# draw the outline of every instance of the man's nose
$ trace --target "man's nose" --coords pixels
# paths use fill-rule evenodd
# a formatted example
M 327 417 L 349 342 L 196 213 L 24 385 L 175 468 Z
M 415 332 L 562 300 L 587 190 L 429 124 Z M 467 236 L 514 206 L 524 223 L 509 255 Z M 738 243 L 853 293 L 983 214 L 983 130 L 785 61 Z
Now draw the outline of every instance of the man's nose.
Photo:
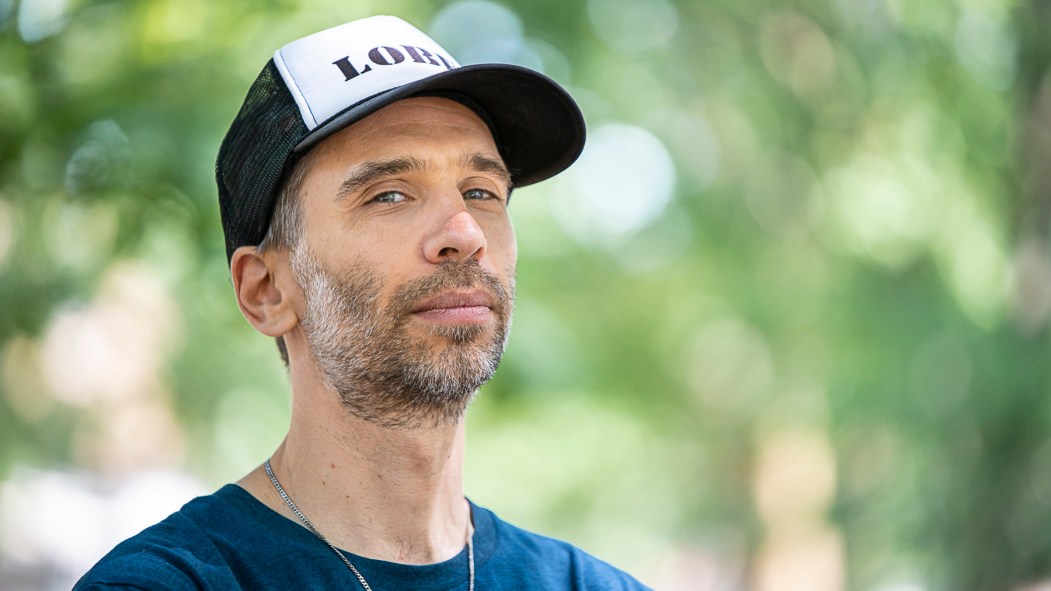
M 461 198 L 457 209 L 443 208 L 441 224 L 425 243 L 424 254 L 427 261 L 434 264 L 450 261 L 461 263 L 471 258 L 478 260 L 485 254 L 487 244 L 485 234 L 475 219 L 467 209 Z

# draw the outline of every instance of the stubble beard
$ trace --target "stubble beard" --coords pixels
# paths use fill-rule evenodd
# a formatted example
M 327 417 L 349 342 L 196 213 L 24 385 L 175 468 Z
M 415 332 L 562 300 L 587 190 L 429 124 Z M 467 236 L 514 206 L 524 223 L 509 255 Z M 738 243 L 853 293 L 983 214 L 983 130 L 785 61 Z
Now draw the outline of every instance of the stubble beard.
M 324 383 L 337 393 L 344 407 L 356 417 L 389 428 L 422 428 L 458 423 L 479 387 L 493 376 L 505 349 L 511 322 L 514 290 L 513 273 L 507 286 L 472 259 L 463 263 L 449 262 L 439 265 L 433 275 L 409 281 L 397 288 L 386 305 L 380 305 L 382 282 L 376 274 L 356 265 L 338 276 L 323 269 L 306 244 L 293 247 L 291 262 L 293 274 L 304 290 L 307 306 L 300 323 Z M 495 302 L 493 309 L 496 325 L 430 325 L 428 334 L 412 327 L 411 309 L 421 300 L 452 288 L 478 288 L 489 292 Z

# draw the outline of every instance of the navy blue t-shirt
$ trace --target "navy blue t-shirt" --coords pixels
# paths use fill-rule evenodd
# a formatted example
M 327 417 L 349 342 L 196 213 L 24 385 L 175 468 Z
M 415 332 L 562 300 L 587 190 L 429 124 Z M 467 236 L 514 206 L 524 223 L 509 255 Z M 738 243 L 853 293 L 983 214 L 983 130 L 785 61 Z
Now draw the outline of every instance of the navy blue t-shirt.
M 74 591 L 125 589 L 168 591 L 249 589 L 253 591 L 324 590 L 361 588 L 350 569 L 314 534 L 264 505 L 241 487 L 231 484 L 210 495 L 194 499 L 168 518 L 118 545 L 76 583 Z M 647 588 L 627 574 L 569 544 L 528 532 L 502 521 L 491 512 L 472 504 L 477 591 L 502 589 L 585 590 L 634 590 Z M 466 549 L 448 561 L 431 565 L 405 565 L 346 554 L 374 591 L 450 591 L 468 588 L 468 562 Z

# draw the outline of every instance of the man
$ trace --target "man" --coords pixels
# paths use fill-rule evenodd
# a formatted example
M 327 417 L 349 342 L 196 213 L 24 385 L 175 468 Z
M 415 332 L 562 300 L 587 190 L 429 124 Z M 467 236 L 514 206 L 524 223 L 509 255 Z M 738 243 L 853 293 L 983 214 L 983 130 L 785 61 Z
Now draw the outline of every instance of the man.
M 290 433 L 268 461 L 238 482 L 191 502 L 170 517 L 118 546 L 78 582 L 77 589 L 133 588 L 138 589 L 643 589 L 633 578 L 567 544 L 520 530 L 466 500 L 462 491 L 463 415 L 472 396 L 493 374 L 504 349 L 511 317 L 517 247 L 507 210 L 511 188 L 544 180 L 568 167 L 583 148 L 584 126 L 578 107 L 562 89 L 539 73 L 510 65 L 459 66 L 440 46 L 410 25 L 392 17 L 375 17 L 339 26 L 294 42 L 277 51 L 251 88 L 220 149 L 217 170 L 223 224 L 235 293 L 244 316 L 259 332 L 277 338 L 293 386 Z

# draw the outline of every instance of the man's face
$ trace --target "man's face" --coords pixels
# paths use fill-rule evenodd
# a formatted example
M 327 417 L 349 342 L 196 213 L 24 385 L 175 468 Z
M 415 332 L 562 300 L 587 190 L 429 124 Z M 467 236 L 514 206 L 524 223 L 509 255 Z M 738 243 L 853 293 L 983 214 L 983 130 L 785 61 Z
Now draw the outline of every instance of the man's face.
M 445 424 L 458 420 L 476 389 L 491 377 L 503 352 L 511 317 L 516 250 L 513 231 L 506 210 L 510 180 L 488 129 L 475 113 L 451 100 L 431 97 L 402 100 L 341 131 L 315 147 L 301 191 L 304 236 L 292 250 L 291 267 L 304 295 L 299 307 L 301 328 L 324 381 L 338 392 L 347 408 L 359 417 L 391 427 Z

